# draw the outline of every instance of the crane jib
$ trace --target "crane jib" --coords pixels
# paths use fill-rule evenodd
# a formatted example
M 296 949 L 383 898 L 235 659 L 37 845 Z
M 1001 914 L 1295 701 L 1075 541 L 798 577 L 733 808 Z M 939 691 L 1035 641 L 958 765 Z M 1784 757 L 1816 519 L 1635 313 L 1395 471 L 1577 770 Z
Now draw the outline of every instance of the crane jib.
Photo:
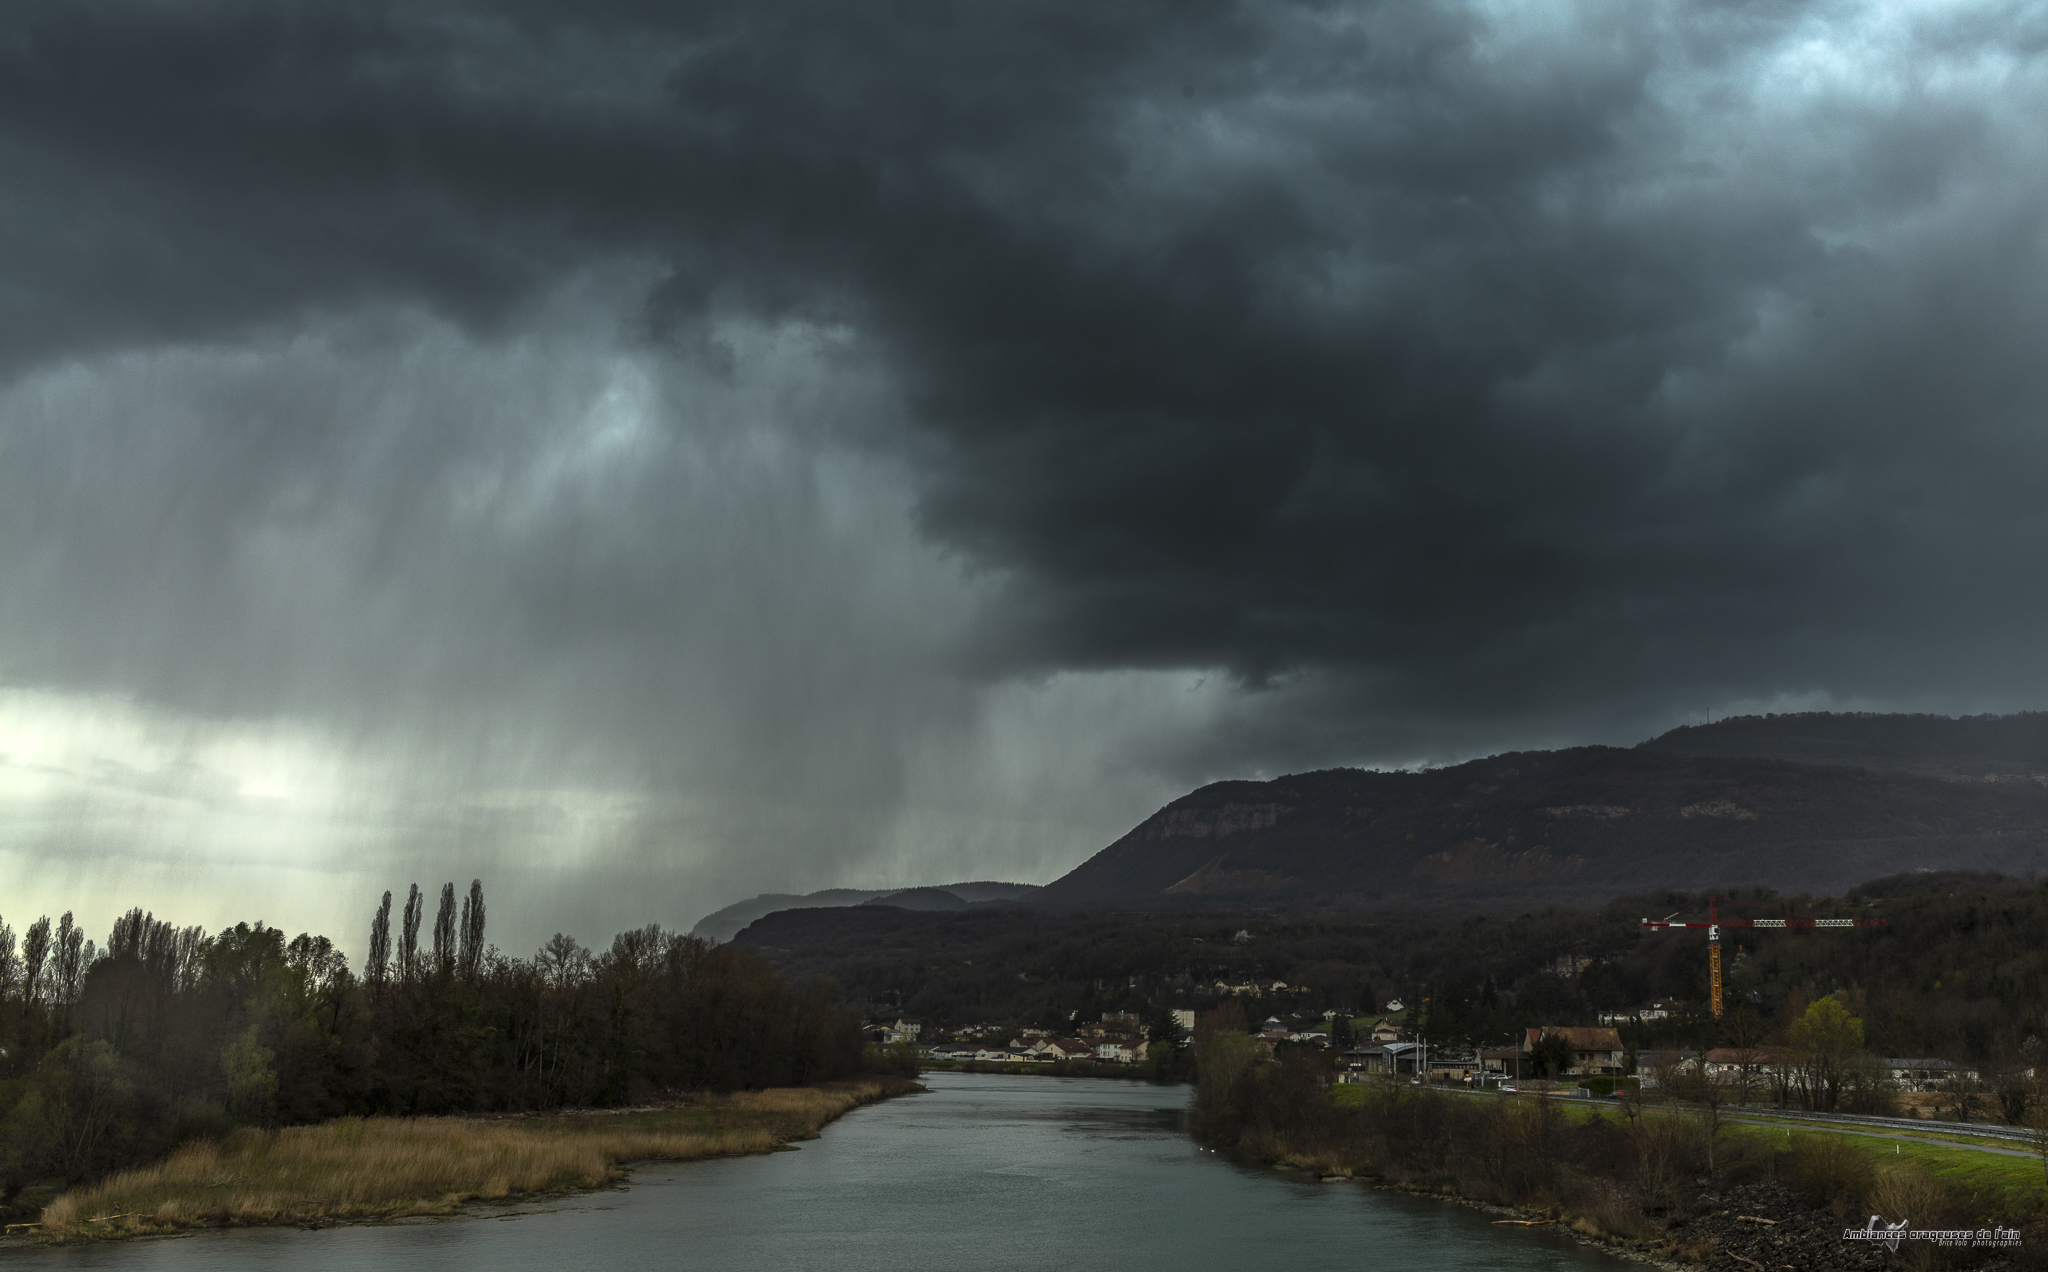
M 1640 926 L 1647 928 L 1709 928 L 1713 927 L 1771 929 L 1795 929 L 1812 928 L 1835 929 L 1885 925 L 1878 919 L 1825 919 L 1803 918 L 1775 919 L 1738 919 L 1723 918 L 1713 922 L 1686 922 L 1642 920 Z
M 1708 918 L 1702 922 L 1676 921 L 1676 914 L 1662 921 L 1640 920 L 1642 929 L 1706 929 L 1709 955 L 1709 1002 L 1716 1021 L 1723 1015 L 1723 982 L 1720 939 L 1721 928 L 1772 929 L 1839 929 L 1888 926 L 1884 918 L 1827 919 L 1797 916 L 1765 919 L 1725 918 L 1718 915 L 1716 904 L 1721 898 L 1711 896 L 1708 900 Z

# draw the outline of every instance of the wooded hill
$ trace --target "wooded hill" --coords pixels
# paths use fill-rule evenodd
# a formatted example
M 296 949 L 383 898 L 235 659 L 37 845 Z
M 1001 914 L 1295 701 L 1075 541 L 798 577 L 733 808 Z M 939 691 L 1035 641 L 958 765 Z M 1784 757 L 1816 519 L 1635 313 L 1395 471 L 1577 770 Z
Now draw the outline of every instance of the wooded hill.
M 1530 1024 L 1595 1024 L 1599 1014 L 1673 997 L 1690 1009 L 1662 1022 L 1624 1030 L 1631 1045 L 1715 1046 L 1719 1037 L 1706 1010 L 1706 942 L 1700 932 L 1644 932 L 1638 919 L 1703 906 L 1697 895 L 1656 892 L 1616 899 L 1598 907 L 1401 906 L 1359 911 L 1185 910 L 1035 912 L 1020 909 L 922 913 L 878 908 L 789 911 L 765 917 L 738 938 L 794 983 L 831 976 L 855 1007 L 920 1016 L 934 1028 L 980 1021 L 1057 1027 L 1117 1010 L 1148 1017 L 1162 1007 L 1207 1009 L 1235 1001 L 1253 1018 L 1372 1012 L 1392 997 L 1427 1006 L 1432 1039 L 1502 1043 Z M 1841 931 L 1730 932 L 1726 994 L 1732 1010 L 1753 1010 L 1769 1024 L 1825 995 L 1844 992 L 1878 1055 L 1946 1057 L 1979 1065 L 2020 1052 L 2027 1039 L 2048 1037 L 2048 885 L 1962 873 L 1913 874 L 1872 882 L 1836 898 L 1748 894 L 1733 903 L 1825 917 L 1883 917 L 1887 926 Z M 1217 982 L 1260 984 L 1256 998 L 1219 994 Z
M 1253 901 L 1276 905 L 1359 905 L 1505 898 L 1591 900 L 1649 888 L 1705 889 L 1757 884 L 1786 892 L 1836 893 L 1872 877 L 1928 869 L 1994 870 L 2021 876 L 2048 866 L 2048 778 L 2031 776 L 2025 739 L 2048 718 L 1805 717 L 1740 720 L 1675 732 L 1633 749 L 1598 747 L 1506 754 L 1421 773 L 1333 769 L 1271 780 L 1215 782 L 1175 801 L 1031 899 L 1036 906 L 1165 906 Z M 1792 752 L 1891 757 L 1892 768 L 1875 768 L 1680 751 L 1771 747 Z M 1986 764 L 1999 755 L 2005 771 L 1965 781 L 1902 769 Z
M 1808 713 L 1733 717 L 1706 725 L 1682 727 L 1640 744 L 1638 748 L 1684 755 L 1782 759 L 1802 763 L 1856 767 L 1933 776 L 1984 778 L 2030 778 L 2048 773 L 2048 712 L 1954 718 L 1928 714 Z
M 877 905 L 916 910 L 951 910 L 1024 899 L 1039 891 L 1038 886 L 990 881 L 977 881 L 924 887 L 876 890 L 832 889 L 805 894 L 764 894 L 723 907 L 699 920 L 690 931 L 693 936 L 706 940 L 729 941 L 749 924 L 766 915 L 781 910 Z

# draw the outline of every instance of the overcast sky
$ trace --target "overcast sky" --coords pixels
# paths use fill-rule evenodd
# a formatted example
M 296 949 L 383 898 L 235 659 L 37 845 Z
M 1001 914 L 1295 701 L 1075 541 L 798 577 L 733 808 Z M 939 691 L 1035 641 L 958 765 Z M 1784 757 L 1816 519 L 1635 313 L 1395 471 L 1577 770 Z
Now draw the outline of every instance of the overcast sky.
M 2048 10 L 2035 3 L 919 3 L 381 3 L 17 0 L 0 9 L 0 918 L 75 908 L 96 934 L 128 904 L 210 927 L 247 917 L 360 945 L 380 891 L 484 877 L 496 941 L 519 954 L 559 928 L 593 941 L 649 920 L 679 925 L 755 891 L 1055 877 L 1197 782 L 1337 765 L 1443 762 L 1520 746 L 1624 742 L 1733 710 L 1827 707 L 1983 711 L 2048 704 Z

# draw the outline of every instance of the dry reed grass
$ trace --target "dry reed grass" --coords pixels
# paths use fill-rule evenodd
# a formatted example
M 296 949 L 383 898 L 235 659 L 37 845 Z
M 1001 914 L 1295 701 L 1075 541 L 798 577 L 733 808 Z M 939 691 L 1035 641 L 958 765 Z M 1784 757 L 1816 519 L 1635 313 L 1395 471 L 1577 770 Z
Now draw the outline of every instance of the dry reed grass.
M 650 1159 L 685 1160 L 769 1151 L 791 1139 L 816 1137 L 821 1126 L 853 1108 L 915 1087 L 899 1081 L 876 1079 L 694 1099 L 680 1108 L 597 1114 L 503 1118 L 345 1118 L 314 1126 L 269 1130 L 241 1129 L 223 1139 L 192 1144 L 154 1167 L 127 1171 L 65 1194 L 43 1210 L 41 1236 L 50 1241 L 155 1233 L 198 1226 L 267 1225 L 447 1214 L 466 1202 L 603 1186 L 620 1177 L 619 1162 Z

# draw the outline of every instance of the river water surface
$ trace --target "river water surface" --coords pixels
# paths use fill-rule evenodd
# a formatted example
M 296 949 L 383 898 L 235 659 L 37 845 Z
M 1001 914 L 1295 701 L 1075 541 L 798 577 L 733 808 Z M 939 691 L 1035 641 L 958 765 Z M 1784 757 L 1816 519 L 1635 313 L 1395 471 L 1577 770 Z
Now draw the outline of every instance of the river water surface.
M 1183 1129 L 1187 1089 L 1109 1080 L 935 1073 L 924 1078 L 932 1092 L 854 1111 L 793 1153 L 637 1168 L 630 1189 L 523 1206 L 479 1218 L 321 1230 L 257 1229 L 0 1255 L 0 1271 L 93 1268 L 225 1272 L 253 1269 L 575 1269 L 778 1268 L 860 1272 L 942 1269 L 1117 1269 L 1122 1272 L 1331 1267 L 1538 1271 L 1627 1267 L 1548 1232 L 1502 1228 L 1464 1207 L 1243 1165 L 1195 1147 Z

